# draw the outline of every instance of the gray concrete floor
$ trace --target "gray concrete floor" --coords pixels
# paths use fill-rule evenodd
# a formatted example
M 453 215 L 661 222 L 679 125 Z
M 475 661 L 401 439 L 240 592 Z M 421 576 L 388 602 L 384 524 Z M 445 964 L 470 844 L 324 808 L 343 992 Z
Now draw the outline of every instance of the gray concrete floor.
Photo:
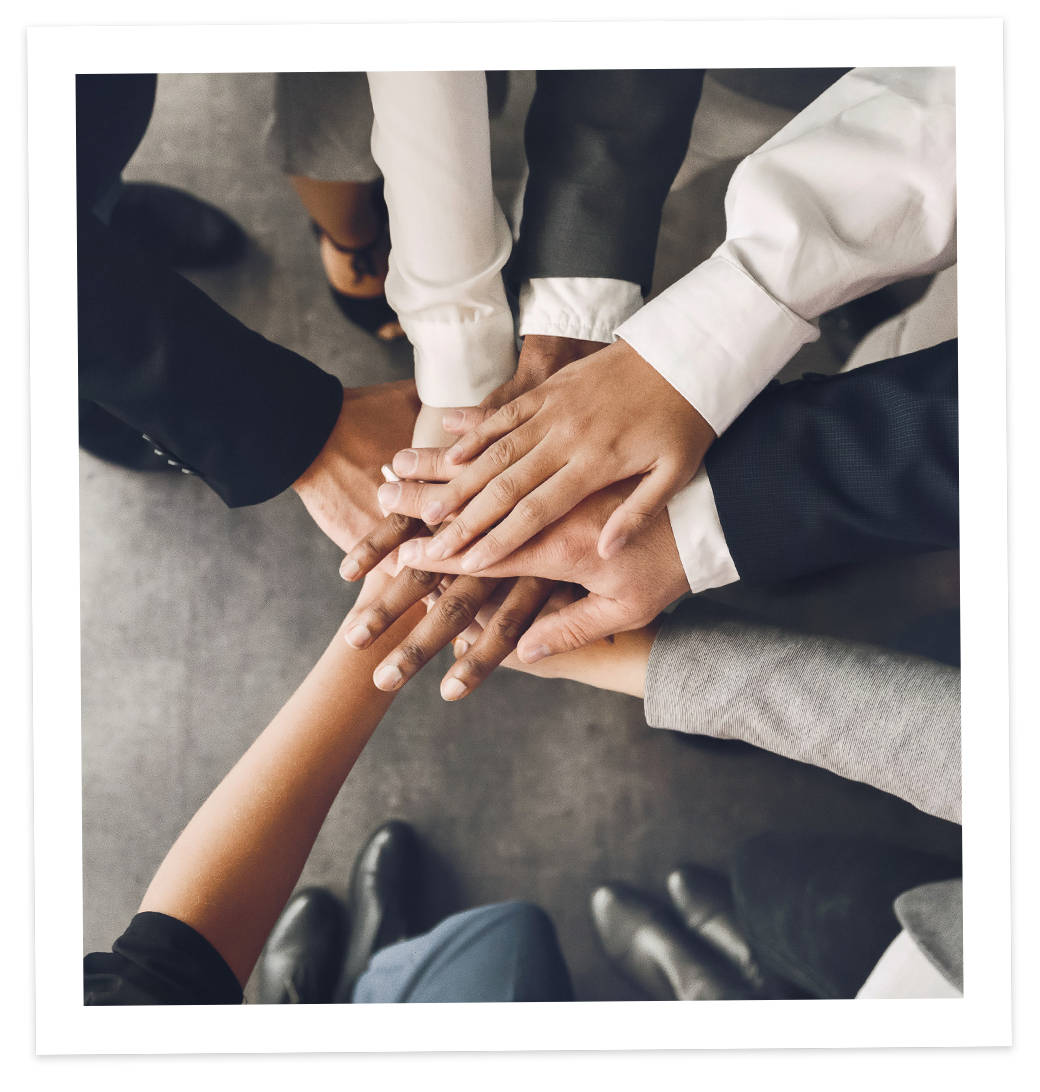
M 563 682 L 534 680 L 503 671 L 461 706 L 446 706 L 436 694 L 443 656 L 406 688 L 377 732 L 328 817 L 301 880 L 344 889 L 354 855 L 372 828 L 393 815 L 415 823 L 428 849 L 427 919 L 482 902 L 523 896 L 542 904 L 555 920 L 580 999 L 627 999 L 639 996 L 608 967 L 589 926 L 586 896 L 600 881 L 619 877 L 662 895 L 666 871 L 683 859 L 721 867 L 741 840 L 768 829 L 863 833 L 953 856 L 959 851 L 959 831 L 879 792 L 762 752 L 726 745 L 705 750 L 684 737 L 647 728 L 639 701 Z M 128 922 L 156 866 L 193 812 L 306 673 L 353 599 L 335 571 L 340 557 L 291 494 L 254 508 L 230 511 L 198 480 L 131 474 L 83 455 L 81 465 L 84 949 L 106 948 Z M 232 269 L 198 278 L 201 285 L 242 320 L 355 385 L 408 375 L 407 349 L 382 346 L 347 325 L 329 300 L 305 217 L 284 179 L 263 157 L 261 136 L 270 101 L 270 76 L 163 76 L 153 123 L 126 176 L 178 184 L 226 208 L 248 229 L 252 242 L 248 258 Z M 956 559 L 934 556 L 771 589 L 732 588 L 718 594 L 767 618 L 880 641 L 914 615 L 957 598 Z M 730 168 L 707 170 L 669 200 L 661 237 L 658 280 L 666 283 L 709 252 L 722 235 L 721 198 Z M 522 79 L 495 131 L 496 165 L 506 200 L 521 166 L 516 147 L 529 81 Z M 814 347 L 792 369 L 829 370 L 825 349 Z

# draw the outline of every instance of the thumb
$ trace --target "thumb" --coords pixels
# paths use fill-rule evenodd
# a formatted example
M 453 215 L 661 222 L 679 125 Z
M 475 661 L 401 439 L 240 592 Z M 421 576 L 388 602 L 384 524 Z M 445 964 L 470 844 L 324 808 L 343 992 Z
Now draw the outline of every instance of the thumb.
M 617 601 L 593 593 L 537 620 L 524 635 L 518 645 L 517 654 L 522 663 L 531 664 L 548 656 L 577 649 L 625 628 L 628 623 L 622 607 Z
M 656 468 L 644 476 L 629 495 L 607 520 L 600 533 L 597 545 L 597 554 L 606 561 L 616 556 L 632 538 L 646 527 L 662 510 L 682 484 L 674 471 Z

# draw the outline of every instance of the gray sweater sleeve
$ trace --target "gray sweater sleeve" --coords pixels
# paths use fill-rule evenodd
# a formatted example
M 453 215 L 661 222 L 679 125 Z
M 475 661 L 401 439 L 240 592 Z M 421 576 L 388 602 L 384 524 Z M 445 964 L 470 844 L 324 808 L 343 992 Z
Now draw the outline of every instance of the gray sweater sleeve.
M 960 823 L 960 670 L 922 658 L 832 638 L 808 635 L 739 620 L 697 600 L 689 600 L 665 620 L 651 650 L 646 679 L 645 714 L 649 725 L 725 739 L 736 739 L 895 794 L 924 811 Z

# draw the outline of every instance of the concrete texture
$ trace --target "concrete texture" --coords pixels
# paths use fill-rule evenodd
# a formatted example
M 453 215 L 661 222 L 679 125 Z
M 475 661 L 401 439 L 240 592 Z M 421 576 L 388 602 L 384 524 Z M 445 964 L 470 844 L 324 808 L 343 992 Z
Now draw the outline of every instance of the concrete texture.
M 639 701 L 558 681 L 543 681 L 502 672 L 462 705 L 448 707 L 436 695 L 443 657 L 406 688 L 375 735 L 328 817 L 301 881 L 344 888 L 354 854 L 373 827 L 393 815 L 414 823 L 428 848 L 428 920 L 476 903 L 521 896 L 542 904 L 555 920 L 580 999 L 626 999 L 638 996 L 605 962 L 588 922 L 587 897 L 594 885 L 614 876 L 662 894 L 666 871 L 683 859 L 720 867 L 741 840 L 770 828 L 860 833 L 955 856 L 960 832 L 890 797 L 815 769 L 732 744 L 710 747 L 645 726 Z M 131 474 L 83 455 L 81 461 L 84 951 L 107 947 L 130 919 L 154 870 L 186 821 L 306 673 L 353 599 L 335 572 L 340 556 L 289 493 L 257 508 L 230 511 L 197 479 Z M 223 206 L 247 228 L 253 244 L 243 263 L 198 282 L 241 320 L 314 360 L 352 385 L 408 375 L 407 347 L 385 347 L 347 325 L 329 299 L 305 217 L 284 179 L 264 160 L 261 137 L 271 97 L 269 76 L 163 76 L 151 129 L 126 175 L 180 185 Z M 931 557 L 772 589 L 729 589 L 719 595 L 769 618 L 881 640 L 930 606 L 956 600 L 956 559 Z M 708 253 L 722 235 L 721 199 L 732 163 L 688 171 L 688 183 L 670 198 L 661 237 L 659 280 L 665 283 Z M 523 163 L 515 148 L 531 78 L 521 77 L 495 130 L 496 162 L 503 200 L 508 203 Z M 793 369 L 831 370 L 837 364 L 816 346 Z

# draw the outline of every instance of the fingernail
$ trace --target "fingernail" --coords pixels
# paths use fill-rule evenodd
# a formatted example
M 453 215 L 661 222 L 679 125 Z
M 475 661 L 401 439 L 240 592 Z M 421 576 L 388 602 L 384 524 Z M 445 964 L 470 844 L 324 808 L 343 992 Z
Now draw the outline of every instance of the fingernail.
M 378 689 L 386 691 L 395 689 L 402 682 L 403 676 L 399 668 L 395 665 L 383 665 L 374 673 L 373 680 Z
M 447 554 L 448 549 L 446 543 L 441 539 L 434 537 L 430 542 L 426 550 L 426 557 L 431 560 L 442 560 Z
M 392 508 L 399 500 L 401 493 L 401 484 L 396 483 L 387 483 L 380 486 L 377 491 L 377 497 L 380 504 L 386 508 Z
M 359 574 L 361 566 L 357 560 L 348 556 L 342 562 L 339 571 L 342 578 L 346 580 L 352 580 Z
M 414 565 L 420 561 L 422 556 L 422 548 L 418 542 L 414 540 L 410 540 L 401 545 L 399 552 L 399 558 L 402 563 L 410 566 Z
M 442 426 L 446 429 L 458 428 L 463 424 L 465 417 L 463 413 L 459 410 L 455 409 L 444 415 L 442 419 Z
M 447 678 L 442 683 L 440 689 L 440 693 L 443 699 L 447 701 L 453 701 L 457 700 L 463 696 L 467 689 L 466 685 L 460 680 L 456 678 Z
M 532 664 L 550 655 L 550 649 L 544 645 L 539 645 L 532 648 L 522 650 L 518 650 L 518 656 L 521 661 L 527 664 Z
M 464 450 L 460 445 L 456 445 L 448 449 L 446 456 L 446 460 L 450 463 L 456 463 L 462 460 L 463 450 Z
M 462 658 L 470 648 L 470 644 L 466 640 L 459 638 L 454 642 L 453 651 L 456 659 Z
M 425 507 L 421 512 L 421 517 L 423 521 L 429 525 L 434 525 L 440 522 L 444 514 L 443 505 L 437 502 L 433 502 Z
M 364 648 L 372 639 L 372 635 L 368 627 L 364 625 L 358 625 L 348 631 L 346 635 L 346 642 L 356 649 Z
M 412 449 L 406 449 L 396 454 L 393 459 L 392 464 L 393 468 L 396 473 L 406 475 L 414 472 L 418 464 L 418 455 L 416 451 Z
M 463 570 L 468 573 L 478 571 L 486 565 L 486 560 L 484 556 L 481 552 L 477 551 L 468 553 L 462 557 L 460 564 Z
M 611 540 L 605 545 L 602 556 L 607 560 L 612 559 L 624 548 L 628 541 L 627 536 L 622 535 Z

